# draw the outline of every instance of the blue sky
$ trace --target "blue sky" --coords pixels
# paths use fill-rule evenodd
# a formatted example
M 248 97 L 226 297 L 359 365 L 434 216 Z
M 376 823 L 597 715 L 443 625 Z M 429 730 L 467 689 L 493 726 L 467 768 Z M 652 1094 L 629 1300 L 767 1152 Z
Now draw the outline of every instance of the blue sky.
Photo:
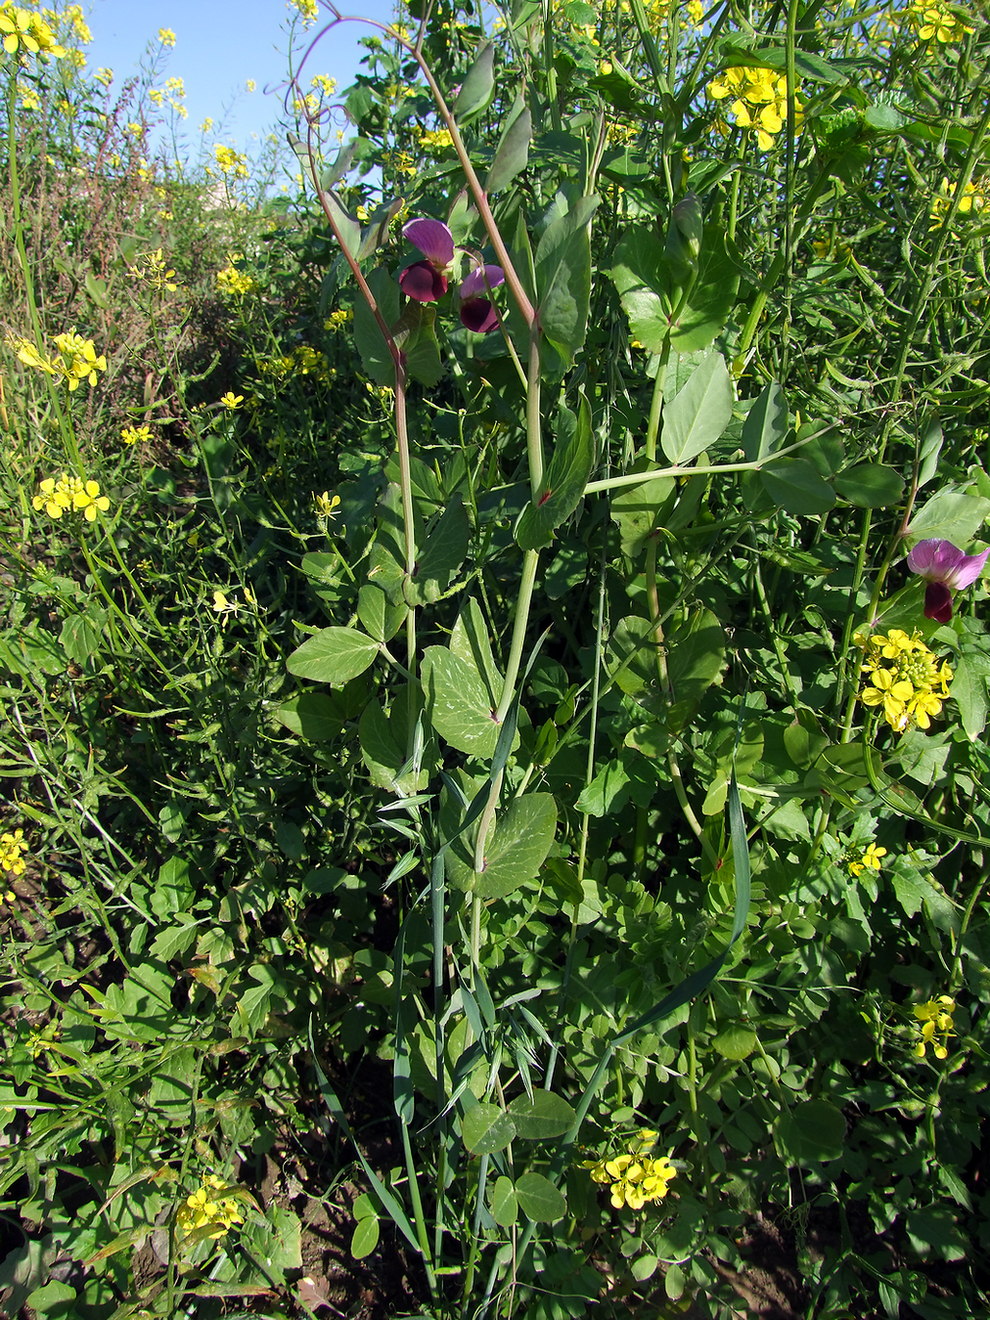
M 86 49 L 90 70 L 105 66 L 114 69 L 116 87 L 137 70 L 150 40 L 158 47 L 157 30 L 168 27 L 176 34 L 176 46 L 169 51 L 157 85 L 170 75 L 184 78 L 190 142 L 196 140 L 198 125 L 208 116 L 225 127 L 218 139 L 241 150 L 250 150 L 253 139 L 261 139 L 277 122 L 281 93 L 275 90 L 286 80 L 289 8 L 284 0 L 114 0 L 92 0 L 86 9 L 94 40 Z M 341 89 L 353 81 L 362 51 L 356 42 L 371 30 L 347 23 L 327 35 L 306 63 L 306 79 L 316 72 L 336 78 Z M 351 0 L 344 11 L 387 22 L 394 14 L 394 0 Z M 245 92 L 245 83 L 253 78 L 258 87 L 254 93 Z M 307 41 L 321 29 L 319 23 L 306 36 Z

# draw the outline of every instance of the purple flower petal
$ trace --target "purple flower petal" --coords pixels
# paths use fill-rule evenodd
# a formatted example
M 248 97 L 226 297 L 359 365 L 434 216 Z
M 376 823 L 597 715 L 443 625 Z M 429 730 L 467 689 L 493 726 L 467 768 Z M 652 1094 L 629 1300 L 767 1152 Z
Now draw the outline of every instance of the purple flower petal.
M 404 293 L 418 302 L 425 303 L 436 301 L 446 293 L 448 286 L 447 277 L 436 270 L 429 261 L 413 263 L 399 274 L 399 284 Z
M 977 580 L 985 566 L 990 550 L 971 556 L 965 554 L 950 542 L 938 538 L 920 541 L 909 553 L 907 559 L 909 569 L 932 583 L 942 583 L 954 590 L 963 589 Z
M 500 323 L 498 314 L 494 306 L 488 299 L 477 297 L 462 299 L 460 306 L 460 317 L 463 324 L 469 329 L 478 333 L 485 333 L 497 327 Z
M 952 617 L 953 610 L 951 593 L 948 587 L 942 583 L 932 581 L 926 585 L 924 612 L 925 617 L 943 624 L 949 622 Z
M 450 266 L 454 257 L 454 245 L 451 232 L 444 222 L 424 218 L 411 221 L 404 226 L 403 236 L 426 257 L 430 263 L 439 269 L 444 270 Z
M 488 290 L 496 287 L 504 282 L 505 277 L 502 268 L 497 265 L 485 265 L 476 268 L 470 272 L 458 288 L 459 297 L 464 300 L 483 294 Z

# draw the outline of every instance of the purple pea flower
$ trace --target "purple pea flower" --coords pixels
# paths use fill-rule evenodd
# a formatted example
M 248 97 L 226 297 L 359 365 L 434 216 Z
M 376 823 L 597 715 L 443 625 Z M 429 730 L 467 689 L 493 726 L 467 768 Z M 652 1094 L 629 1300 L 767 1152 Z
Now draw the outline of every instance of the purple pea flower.
M 504 282 L 504 273 L 499 265 L 482 265 L 471 271 L 459 287 L 460 317 L 463 324 L 472 331 L 485 333 L 499 326 L 498 314 L 492 302 L 482 294 Z
M 425 303 L 436 301 L 446 293 L 448 286 L 448 274 L 453 263 L 455 250 L 451 232 L 447 226 L 438 220 L 418 219 L 409 222 L 403 229 L 404 237 L 423 254 L 426 260 L 413 263 L 402 271 L 399 277 L 400 286 L 405 294 L 417 301 Z
M 926 580 L 924 615 L 940 623 L 947 623 L 952 617 L 952 592 L 972 585 L 983 571 L 990 549 L 975 555 L 966 555 L 949 541 L 937 539 L 921 540 L 909 553 L 907 560 L 909 569 Z
M 444 222 L 424 218 L 411 221 L 403 228 L 403 236 L 424 255 L 425 260 L 410 264 L 399 274 L 399 285 L 406 295 L 422 303 L 437 301 L 446 293 L 456 251 L 451 232 Z M 461 322 L 472 331 L 484 333 L 498 326 L 499 318 L 494 306 L 483 294 L 504 281 L 504 273 L 498 265 L 479 265 L 468 274 L 458 289 Z

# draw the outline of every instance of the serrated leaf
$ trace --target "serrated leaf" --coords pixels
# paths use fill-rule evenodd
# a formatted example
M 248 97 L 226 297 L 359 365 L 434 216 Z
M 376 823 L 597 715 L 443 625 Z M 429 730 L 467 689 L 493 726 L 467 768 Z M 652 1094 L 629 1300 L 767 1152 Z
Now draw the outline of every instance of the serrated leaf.
M 364 672 L 374 661 L 380 650 L 379 643 L 358 630 L 340 627 L 330 627 L 321 630 L 306 641 L 288 658 L 287 665 L 289 672 L 298 677 L 339 687 Z
M 594 463 L 595 451 L 591 425 L 591 413 L 587 400 L 582 394 L 576 415 L 564 406 L 559 409 L 558 433 L 538 498 L 526 507 L 516 527 L 516 541 L 523 550 L 541 549 L 554 540 L 554 532 L 580 503 Z
M 517 1179 L 515 1186 L 516 1196 L 520 1207 L 529 1218 L 537 1222 L 555 1222 L 563 1218 L 567 1210 L 566 1200 L 562 1192 L 545 1176 L 535 1172 L 527 1172 Z
M 506 1148 L 514 1138 L 516 1129 L 513 1119 L 499 1106 L 487 1103 L 478 1103 L 466 1111 L 461 1121 L 461 1135 L 465 1146 L 474 1155 L 492 1154 Z
M 704 357 L 681 390 L 665 407 L 663 426 L 660 443 L 664 453 L 673 464 L 684 464 L 715 443 L 723 433 L 732 417 L 733 395 L 731 380 L 722 354 L 714 352 Z

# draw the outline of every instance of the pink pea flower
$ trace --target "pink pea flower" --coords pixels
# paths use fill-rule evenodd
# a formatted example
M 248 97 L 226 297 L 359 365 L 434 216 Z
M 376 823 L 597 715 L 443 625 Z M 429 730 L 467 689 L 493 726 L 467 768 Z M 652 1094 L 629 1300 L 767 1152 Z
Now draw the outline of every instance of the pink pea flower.
M 976 555 L 967 555 L 947 540 L 930 539 L 921 541 L 909 552 L 907 560 L 909 569 L 926 580 L 924 615 L 940 623 L 946 623 L 953 617 L 952 592 L 972 585 L 981 574 L 990 555 L 990 548 Z
M 461 322 L 469 329 L 476 332 L 485 333 L 499 326 L 498 314 L 492 302 L 482 294 L 504 282 L 504 274 L 500 266 L 490 264 L 477 267 L 468 274 L 458 289 Z
M 426 260 L 413 263 L 402 271 L 399 277 L 400 287 L 407 296 L 424 303 L 436 301 L 446 293 L 448 286 L 448 276 L 454 259 L 455 249 L 451 232 L 443 222 L 429 219 L 416 219 L 408 223 L 403 230 L 404 237 L 423 254 Z
M 447 291 L 456 251 L 451 232 L 444 222 L 424 218 L 410 221 L 403 229 L 404 237 L 423 254 L 425 260 L 410 264 L 399 275 L 399 286 L 407 296 L 423 303 L 438 301 Z M 499 318 L 494 306 L 484 294 L 504 281 L 504 273 L 498 265 L 478 265 L 464 280 L 458 290 L 460 317 L 463 324 L 472 331 L 483 333 L 498 327 Z

